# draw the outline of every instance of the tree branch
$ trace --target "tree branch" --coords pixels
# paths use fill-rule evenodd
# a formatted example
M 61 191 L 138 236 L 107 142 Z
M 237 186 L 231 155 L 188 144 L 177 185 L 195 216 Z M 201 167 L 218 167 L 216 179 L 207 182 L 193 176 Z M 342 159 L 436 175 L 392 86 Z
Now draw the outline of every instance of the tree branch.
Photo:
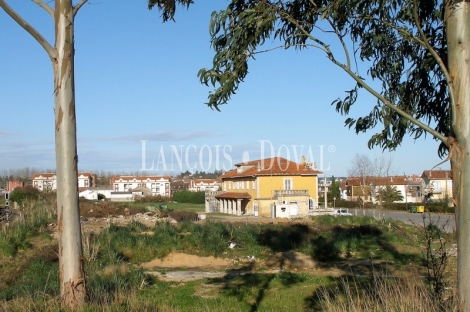
M 73 17 L 75 17 L 79 10 L 88 0 L 81 0 L 78 4 L 73 7 Z
M 49 13 L 54 20 L 54 10 L 48 5 L 41 0 L 30 0 L 32 1 L 41 7 Z
M 415 118 L 411 115 L 396 106 L 391 102 L 376 91 L 371 87 L 362 79 L 353 72 L 345 65 L 335 60 L 333 54 L 327 45 L 318 39 L 314 37 L 307 31 L 294 19 L 288 14 L 284 12 L 280 12 L 284 17 L 297 26 L 299 30 L 312 40 L 320 44 L 325 48 L 328 58 L 336 65 L 340 67 L 350 75 L 354 80 L 371 94 L 379 100 L 385 105 L 404 118 L 422 129 L 426 131 L 440 140 L 448 147 L 447 137 L 438 132 Z
M 447 146 L 448 146 L 447 138 L 435 130 L 431 128 L 396 106 L 391 102 L 376 91 L 371 87 L 362 79 L 349 69 L 343 66 L 340 66 L 359 84 L 370 93 L 382 102 L 388 107 L 404 118 L 408 120 L 412 123 L 426 131 L 440 140 Z
M 9 6 L 4 0 L 0 0 L 0 7 L 14 20 L 24 29 L 34 37 L 38 42 L 45 50 L 49 56 L 52 61 L 57 58 L 57 52 L 37 30 L 28 23 Z
M 328 21 L 333 30 L 340 42 L 343 48 L 345 55 L 347 64 L 346 65 L 349 70 L 350 68 L 350 58 L 348 49 L 342 37 L 337 30 L 333 25 L 331 21 L 328 18 Z
M 248 55 L 249 56 L 253 55 L 258 54 L 269 52 L 274 50 L 284 48 L 282 49 L 287 49 L 291 47 L 311 47 L 316 48 L 326 53 L 326 52 L 322 46 L 320 46 L 312 44 L 290 44 L 286 45 L 282 45 L 271 48 L 265 50 L 253 52 Z
M 423 42 L 425 46 L 434 58 L 438 64 L 442 71 L 445 77 L 447 83 L 450 87 L 452 80 L 444 62 L 430 44 L 426 36 L 423 31 L 419 20 L 416 0 L 413 0 L 414 10 L 414 17 L 416 25 L 420 34 L 423 39 Z M 456 110 L 454 98 L 453 89 L 449 87 L 448 90 L 450 98 L 452 122 L 452 125 L 454 125 L 456 121 Z

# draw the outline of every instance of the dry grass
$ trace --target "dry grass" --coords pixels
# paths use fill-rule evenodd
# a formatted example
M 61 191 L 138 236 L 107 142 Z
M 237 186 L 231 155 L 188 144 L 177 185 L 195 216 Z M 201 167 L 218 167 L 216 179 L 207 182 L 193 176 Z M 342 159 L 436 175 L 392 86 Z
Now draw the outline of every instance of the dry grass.
M 449 289 L 444 298 L 440 299 L 434 294 L 428 284 L 418 276 L 413 277 L 400 279 L 396 278 L 374 278 L 374 282 L 370 285 L 362 287 L 358 281 L 349 282 L 345 279 L 341 279 L 339 286 L 335 289 L 322 288 L 319 294 L 319 304 L 323 311 L 340 312 L 346 311 L 357 312 L 393 312 L 397 311 L 406 312 L 426 312 L 459 311 L 457 296 Z

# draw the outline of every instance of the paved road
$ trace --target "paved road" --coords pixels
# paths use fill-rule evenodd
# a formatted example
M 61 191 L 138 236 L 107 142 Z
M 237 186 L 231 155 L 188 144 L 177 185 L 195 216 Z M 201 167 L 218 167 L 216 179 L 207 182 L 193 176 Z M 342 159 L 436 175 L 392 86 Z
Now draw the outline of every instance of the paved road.
M 386 219 L 390 218 L 394 220 L 398 220 L 405 223 L 419 226 L 423 226 L 423 217 L 426 224 L 429 224 L 430 218 L 433 223 L 439 224 L 437 225 L 444 227 L 445 232 L 451 232 L 455 231 L 455 218 L 454 214 L 416 213 L 412 213 L 401 211 L 381 211 L 374 209 L 365 209 L 365 215 L 374 217 L 379 219 L 379 212 L 385 214 L 384 217 Z M 350 211 L 353 215 L 362 216 L 364 213 L 362 209 L 350 209 Z

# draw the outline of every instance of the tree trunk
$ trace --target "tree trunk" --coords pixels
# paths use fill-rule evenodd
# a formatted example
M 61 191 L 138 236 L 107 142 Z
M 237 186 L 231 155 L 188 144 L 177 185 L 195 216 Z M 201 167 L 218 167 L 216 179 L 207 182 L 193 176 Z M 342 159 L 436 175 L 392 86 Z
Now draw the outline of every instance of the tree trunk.
M 454 94 L 455 120 L 453 120 L 453 129 L 455 137 L 450 139 L 450 156 L 453 178 L 453 196 L 456 209 L 456 216 L 458 251 L 457 265 L 458 269 L 458 278 L 457 285 L 463 311 L 470 311 L 470 203 L 470 150 L 468 142 L 470 138 L 470 69 L 469 65 L 470 55 L 470 3 L 462 1 L 447 0 L 446 15 L 446 31 L 448 46 L 448 66 L 452 82 L 450 86 Z
M 74 20 L 72 8 L 72 0 L 55 0 L 55 30 L 56 36 L 55 47 L 57 51 L 57 58 L 53 62 L 54 76 L 55 110 L 55 126 L 57 185 L 57 198 L 59 242 L 59 256 L 60 290 L 61 298 L 66 305 L 71 308 L 80 306 L 84 303 L 86 295 L 82 260 L 82 247 L 78 200 L 77 161 L 75 100 L 74 87 Z

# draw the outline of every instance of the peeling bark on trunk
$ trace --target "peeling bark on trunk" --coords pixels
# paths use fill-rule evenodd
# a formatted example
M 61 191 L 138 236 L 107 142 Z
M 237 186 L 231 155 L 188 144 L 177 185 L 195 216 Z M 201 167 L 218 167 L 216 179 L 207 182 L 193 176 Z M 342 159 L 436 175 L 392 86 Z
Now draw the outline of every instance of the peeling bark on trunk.
M 455 102 L 455 120 L 453 120 L 453 129 L 455 137 L 449 140 L 451 162 L 453 178 L 453 196 L 456 209 L 456 216 L 458 251 L 457 265 L 458 269 L 458 291 L 463 311 L 470 311 L 470 185 L 470 147 L 468 143 L 470 139 L 470 68 L 469 64 L 470 58 L 470 3 L 463 1 L 455 1 L 447 0 L 446 17 L 445 16 L 448 48 L 448 66 L 452 81 L 449 87 L 453 89 Z
M 71 308 L 81 306 L 85 300 L 86 295 L 83 268 L 81 233 L 78 200 L 77 164 L 76 127 L 74 83 L 74 24 L 71 0 L 55 0 L 55 24 L 57 59 L 54 60 L 55 126 L 57 193 L 58 224 L 59 236 L 59 256 L 60 290 L 61 297 L 64 303 Z

